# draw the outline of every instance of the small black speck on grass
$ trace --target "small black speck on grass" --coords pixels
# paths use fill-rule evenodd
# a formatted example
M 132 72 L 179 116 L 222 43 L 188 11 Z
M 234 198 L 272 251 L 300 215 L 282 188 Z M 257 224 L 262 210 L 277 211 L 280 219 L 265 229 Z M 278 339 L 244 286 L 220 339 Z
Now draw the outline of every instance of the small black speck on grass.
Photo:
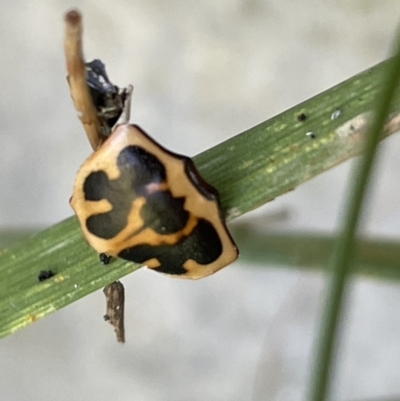
M 108 255 L 107 255 L 104 253 L 100 253 L 99 258 L 102 264 L 103 263 L 104 265 L 108 265 L 110 262 L 112 257 Z
M 56 274 L 50 270 L 42 270 L 41 272 L 40 270 L 38 277 L 37 277 L 39 282 L 42 282 L 54 276 Z
M 306 121 L 307 117 L 304 113 L 302 113 L 297 116 L 297 120 L 300 122 L 302 122 Z

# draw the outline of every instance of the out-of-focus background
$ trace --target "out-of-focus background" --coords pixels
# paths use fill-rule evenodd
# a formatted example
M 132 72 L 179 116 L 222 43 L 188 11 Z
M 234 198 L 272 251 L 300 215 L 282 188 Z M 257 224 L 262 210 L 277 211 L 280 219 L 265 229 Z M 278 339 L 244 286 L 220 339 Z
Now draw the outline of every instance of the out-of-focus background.
M 132 119 L 167 147 L 179 153 L 194 155 L 251 127 L 385 59 L 388 54 L 400 12 L 398 0 L 314 0 L 292 1 L 230 0 L 172 0 L 124 1 L 86 0 L 75 3 L 69 0 L 14 1 L 3 0 L 0 16 L 0 113 L 1 117 L 0 176 L 0 227 L 49 226 L 73 214 L 68 203 L 76 170 L 91 151 L 69 97 L 63 55 L 63 12 L 78 5 L 84 16 L 84 46 L 87 60 L 100 57 L 106 64 L 111 79 L 118 85 L 134 84 Z M 324 286 L 322 274 L 253 265 L 242 260 L 208 278 L 194 282 L 174 280 L 147 270 L 139 271 L 123 279 L 127 293 L 126 318 L 127 344 L 116 344 L 112 327 L 103 322 L 104 297 L 101 290 L 0 342 L 0 391 L 2 400 L 115 401 L 301 400 L 304 395 Z M 365 278 L 354 281 L 346 314 L 334 391 L 336 400 L 356 400 L 400 394 L 400 285 Z M 350 163 L 346 163 L 320 176 L 237 221 L 254 219 L 268 226 L 271 214 L 287 210 L 290 217 L 273 229 L 334 231 L 340 221 Z M 400 139 L 395 134 L 383 144 L 364 229 L 369 233 L 400 238 Z

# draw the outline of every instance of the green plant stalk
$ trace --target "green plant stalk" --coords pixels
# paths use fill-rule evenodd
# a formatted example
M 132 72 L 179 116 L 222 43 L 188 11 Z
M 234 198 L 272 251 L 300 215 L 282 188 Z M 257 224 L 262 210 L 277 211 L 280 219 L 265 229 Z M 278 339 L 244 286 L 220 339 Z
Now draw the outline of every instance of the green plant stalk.
M 388 60 L 287 111 L 195 157 L 194 161 L 203 177 L 219 190 L 222 208 L 228 221 L 251 210 L 294 188 L 303 182 L 360 152 L 362 139 L 368 122 L 365 113 L 372 109 Z M 110 266 L 102 266 L 98 261 L 98 256 L 84 241 L 75 217 L 72 217 L 18 244 L 0 252 L 0 337 L 7 335 L 56 310 L 136 270 L 140 266 L 115 259 Z M 400 90 L 396 91 L 396 100 L 392 105 L 392 114 L 382 138 L 398 130 L 400 125 Z M 37 276 L 40 270 L 52 269 L 58 275 L 42 283 L 38 283 Z M 298 121 L 297 116 L 303 112 L 307 117 L 306 121 Z M 332 112 L 340 109 L 340 115 L 332 118 Z M 313 132 L 312 136 L 306 133 Z
M 387 67 L 387 79 L 384 80 L 383 87 L 376 110 L 376 114 L 370 127 L 366 140 L 365 152 L 360 161 L 355 167 L 352 177 L 350 188 L 350 194 L 343 220 L 343 226 L 336 251 L 332 262 L 334 267 L 327 294 L 326 304 L 323 310 L 323 319 L 321 332 L 316 349 L 316 359 L 313 369 L 310 388 L 310 395 L 307 399 L 311 401 L 322 401 L 326 399 L 332 377 L 333 353 L 337 343 L 337 338 L 341 312 L 343 308 L 347 279 L 350 272 L 349 266 L 353 263 L 355 248 L 355 233 L 357 229 L 366 192 L 368 187 L 382 128 L 389 111 L 400 77 L 400 33 L 397 40 L 395 55 Z
M 259 264 L 262 268 L 279 266 L 298 269 L 312 269 L 318 271 L 325 271 L 332 266 L 326 263 L 333 253 L 334 246 L 337 242 L 337 236 L 313 232 L 258 232 L 253 226 L 246 224 L 235 224 L 231 229 L 232 234 L 237 242 L 240 243 L 241 261 L 245 263 L 248 261 Z M 372 279 L 378 279 L 394 281 L 400 280 L 400 241 L 381 238 L 364 238 L 357 241 L 357 250 L 352 270 L 354 274 L 365 276 Z M 0 247 L 5 244 L 10 245 L 15 242 L 23 240 L 39 230 L 34 228 L 21 230 L 10 229 L 0 234 Z
M 292 232 L 288 233 L 283 232 L 262 234 L 256 232 L 250 228 L 242 227 L 233 228 L 232 233 L 241 245 L 241 259 L 244 263 L 248 261 L 259 264 L 263 268 L 269 266 L 274 267 L 279 266 L 298 269 L 311 269 L 323 272 L 331 271 L 332 265 L 325 262 L 332 257 L 338 237 L 321 233 Z M 357 242 L 357 250 L 351 272 L 368 278 L 395 281 L 400 280 L 400 242 L 375 238 L 367 239 L 359 238 Z

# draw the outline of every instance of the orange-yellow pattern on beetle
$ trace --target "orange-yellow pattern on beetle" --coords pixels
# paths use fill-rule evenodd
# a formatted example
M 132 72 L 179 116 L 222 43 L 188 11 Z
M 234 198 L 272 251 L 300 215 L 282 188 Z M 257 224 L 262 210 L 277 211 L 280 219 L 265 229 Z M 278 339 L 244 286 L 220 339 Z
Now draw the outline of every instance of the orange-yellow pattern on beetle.
M 195 279 L 209 275 L 231 263 L 238 257 L 238 250 L 227 229 L 220 210 L 217 191 L 202 179 L 190 158 L 172 153 L 161 146 L 136 125 L 122 124 L 116 127 L 108 139 L 86 161 L 77 174 L 71 204 L 78 218 L 86 240 L 98 252 L 143 264 L 157 271 L 185 278 Z

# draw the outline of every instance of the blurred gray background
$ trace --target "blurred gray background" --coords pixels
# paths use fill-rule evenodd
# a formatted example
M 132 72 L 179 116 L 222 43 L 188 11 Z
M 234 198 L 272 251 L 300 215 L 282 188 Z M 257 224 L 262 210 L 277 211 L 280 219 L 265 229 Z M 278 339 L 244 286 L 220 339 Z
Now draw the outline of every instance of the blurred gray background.
M 0 156 L 0 227 L 13 226 L 51 225 L 73 214 L 68 203 L 76 170 L 91 151 L 69 97 L 62 49 L 63 12 L 76 5 L 84 14 L 84 43 L 86 59 L 102 58 L 113 81 L 121 86 L 131 83 L 135 86 L 131 118 L 167 147 L 179 153 L 194 155 L 251 127 L 387 58 L 400 13 L 399 0 L 309 0 L 297 1 L 225 0 L 73 1 L 65 0 L 17 1 L 3 0 L 0 16 L 0 88 L 1 137 Z M 253 266 L 242 260 L 208 278 L 193 282 L 175 280 L 144 270 L 123 279 L 127 293 L 126 317 L 127 344 L 116 344 L 112 328 L 101 319 L 106 309 L 101 290 L 0 342 L 0 399 L 8 401 L 41 400 L 112 401 L 258 400 L 297 401 L 303 398 L 309 370 L 312 345 L 325 284 L 321 274 Z M 363 278 L 353 284 L 344 326 L 334 391 L 336 400 L 359 400 L 400 394 L 400 285 Z M 334 231 L 341 217 L 351 163 L 346 163 L 320 176 L 237 221 L 256 218 L 268 226 L 269 216 L 286 209 L 291 217 L 272 229 Z M 367 233 L 400 238 L 400 139 L 396 134 L 383 144 L 365 226 Z

